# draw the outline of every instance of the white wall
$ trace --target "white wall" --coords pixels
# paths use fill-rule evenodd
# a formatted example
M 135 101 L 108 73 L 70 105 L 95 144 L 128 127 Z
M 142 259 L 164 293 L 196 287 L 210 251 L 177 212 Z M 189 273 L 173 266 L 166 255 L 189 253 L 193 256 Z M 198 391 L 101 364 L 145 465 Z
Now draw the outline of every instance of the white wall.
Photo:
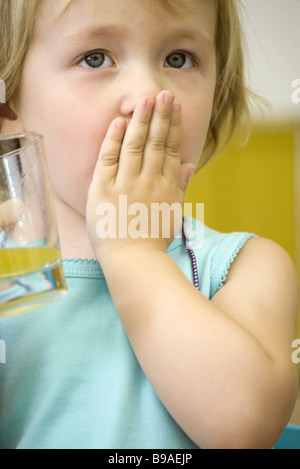
M 273 106 L 273 111 L 265 113 L 268 118 L 278 120 L 295 119 L 300 122 L 300 104 L 292 103 L 292 93 L 296 91 L 292 86 L 293 81 L 300 78 L 300 0 L 242 0 L 245 7 L 245 16 L 246 30 L 249 47 L 249 82 L 252 89 L 270 101 Z

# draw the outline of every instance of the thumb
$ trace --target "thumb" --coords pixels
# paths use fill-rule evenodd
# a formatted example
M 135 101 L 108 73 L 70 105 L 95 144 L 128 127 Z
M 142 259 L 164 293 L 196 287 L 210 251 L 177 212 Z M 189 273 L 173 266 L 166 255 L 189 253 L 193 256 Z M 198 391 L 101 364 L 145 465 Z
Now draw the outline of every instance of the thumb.
M 17 223 L 24 211 L 25 207 L 24 203 L 20 199 L 14 198 L 16 199 L 10 199 L 0 205 L 0 232 L 15 225 Z
M 195 172 L 196 168 L 193 164 L 189 163 L 183 163 L 180 170 L 179 181 L 179 186 L 181 190 L 185 193 L 192 178 Z

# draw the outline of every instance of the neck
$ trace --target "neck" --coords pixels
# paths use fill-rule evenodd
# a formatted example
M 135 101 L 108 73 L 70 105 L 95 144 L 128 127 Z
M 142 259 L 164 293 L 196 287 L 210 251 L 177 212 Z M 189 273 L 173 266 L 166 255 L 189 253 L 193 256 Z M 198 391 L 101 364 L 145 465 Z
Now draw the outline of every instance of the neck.
M 96 258 L 89 239 L 86 224 L 86 218 L 77 212 L 65 203 L 55 198 L 55 208 L 58 224 L 62 257 L 70 259 L 71 258 L 94 259 Z

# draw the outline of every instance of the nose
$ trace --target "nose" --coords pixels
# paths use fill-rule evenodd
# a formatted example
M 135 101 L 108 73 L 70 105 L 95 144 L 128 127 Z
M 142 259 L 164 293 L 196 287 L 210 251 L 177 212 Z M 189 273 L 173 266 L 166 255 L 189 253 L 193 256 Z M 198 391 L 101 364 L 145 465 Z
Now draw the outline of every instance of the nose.
M 159 92 L 165 89 L 165 85 L 163 78 L 159 75 L 159 71 L 155 72 L 148 69 L 133 71 L 129 74 L 124 81 L 123 90 L 121 94 L 120 113 L 125 117 L 132 117 L 132 115 L 136 106 L 138 99 L 143 96 L 147 96 L 155 98 Z

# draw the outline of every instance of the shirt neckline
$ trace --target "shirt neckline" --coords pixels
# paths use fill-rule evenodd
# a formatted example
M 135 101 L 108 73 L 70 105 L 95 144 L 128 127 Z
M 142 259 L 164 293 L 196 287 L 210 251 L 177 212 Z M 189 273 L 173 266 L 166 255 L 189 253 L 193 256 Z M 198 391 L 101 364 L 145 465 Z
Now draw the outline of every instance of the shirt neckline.
M 104 274 L 100 264 L 97 259 L 69 258 L 64 258 L 62 262 L 64 271 L 65 277 L 75 277 L 98 278 L 104 278 Z M 174 250 L 185 244 L 181 234 L 175 238 L 171 244 L 168 249 L 168 253 Z M 187 229 L 187 232 L 192 219 L 186 216 L 184 217 Z

